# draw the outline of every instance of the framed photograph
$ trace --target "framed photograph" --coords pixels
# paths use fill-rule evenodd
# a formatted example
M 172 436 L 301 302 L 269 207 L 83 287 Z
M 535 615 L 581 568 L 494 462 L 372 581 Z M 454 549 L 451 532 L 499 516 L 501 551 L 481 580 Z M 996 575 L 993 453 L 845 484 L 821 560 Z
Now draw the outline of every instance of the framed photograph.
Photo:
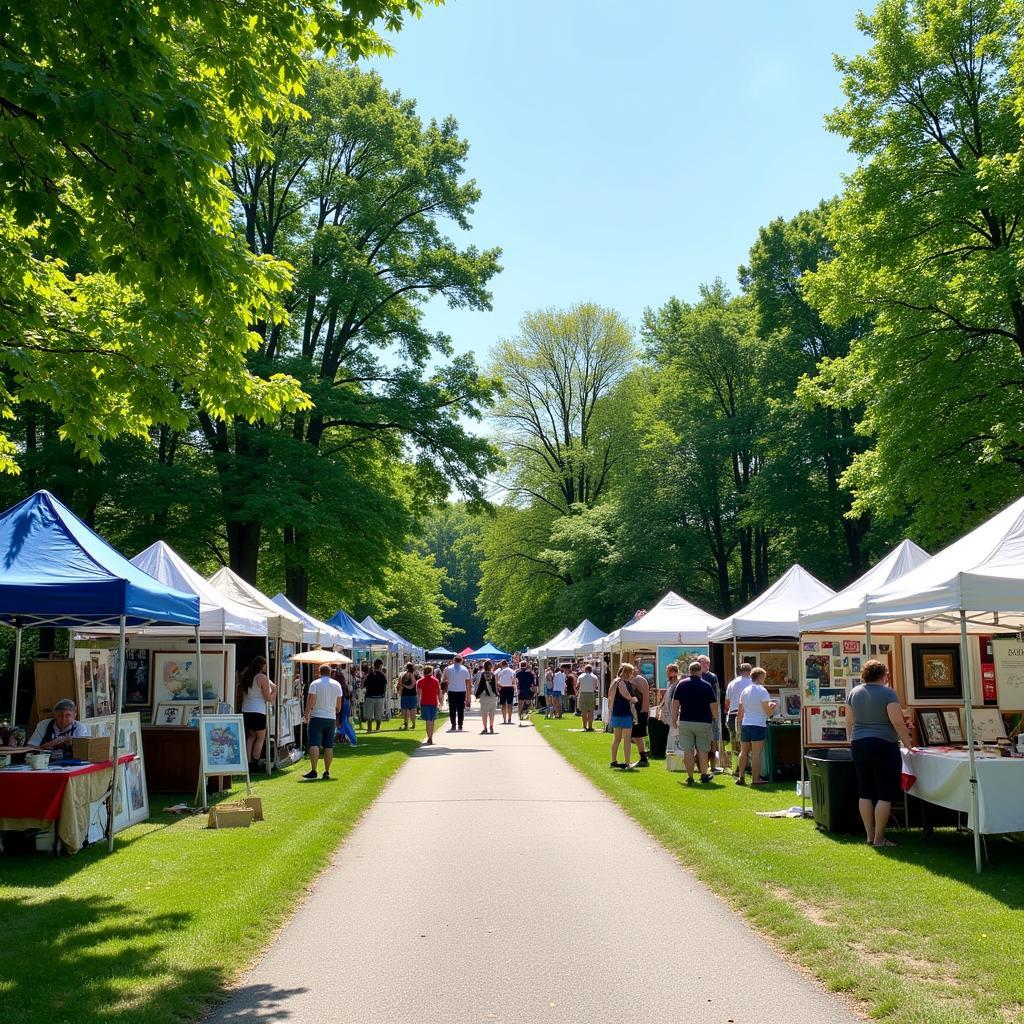
M 926 710 L 918 709 L 917 714 L 920 738 L 923 745 L 934 746 L 944 745 L 948 743 L 948 737 L 946 731 L 942 712 L 938 710 Z
M 913 684 L 915 700 L 954 699 L 963 699 L 963 684 L 961 675 L 960 652 L 959 644 L 914 644 L 913 649 Z
M 958 709 L 948 709 L 942 711 L 943 721 L 950 744 L 961 744 L 965 742 L 961 726 L 960 715 Z
M 182 726 L 184 719 L 185 705 L 179 703 L 165 702 L 157 705 L 155 711 L 153 724 L 160 726 Z
M 198 660 L 194 651 L 154 651 L 153 656 L 152 689 L 156 703 L 181 701 L 188 702 L 216 702 L 224 699 L 227 667 L 227 653 L 222 649 L 204 649 L 202 653 L 203 682 L 201 699 L 197 676 Z
M 242 715 L 215 715 L 204 718 L 200 732 L 200 744 L 202 768 L 204 775 L 248 775 L 248 766 L 246 754 L 244 725 Z
M 784 687 L 779 689 L 779 704 L 778 713 L 781 717 L 789 719 L 799 719 L 801 710 L 801 702 L 799 689 L 795 687 Z
M 994 743 L 1000 739 L 1005 739 L 1007 735 L 1004 721 L 1001 713 L 998 708 L 988 707 L 984 708 L 972 708 L 972 715 L 974 739 L 986 743 Z

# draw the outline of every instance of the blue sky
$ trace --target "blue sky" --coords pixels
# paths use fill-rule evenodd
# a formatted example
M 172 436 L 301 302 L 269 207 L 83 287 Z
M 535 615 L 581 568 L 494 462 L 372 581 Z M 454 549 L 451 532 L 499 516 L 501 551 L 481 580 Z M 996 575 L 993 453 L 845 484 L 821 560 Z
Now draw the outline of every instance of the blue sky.
M 648 0 L 635 16 L 621 0 L 450 0 L 395 36 L 396 56 L 375 62 L 387 85 L 416 100 L 424 118 L 454 115 L 471 146 L 468 170 L 483 190 L 471 233 L 457 232 L 459 243 L 502 247 L 504 272 L 495 280 L 493 312 L 453 311 L 436 302 L 428 310 L 427 326 L 451 334 L 458 351 L 473 350 L 483 359 L 494 340 L 515 335 L 520 317 L 529 310 L 590 300 L 615 308 L 637 326 L 645 307 L 659 305 L 673 295 L 693 299 L 700 284 L 721 275 L 731 286 L 759 227 L 778 215 L 789 216 L 837 192 L 852 163 L 843 140 L 825 131 L 822 116 L 842 100 L 832 53 L 850 54 L 864 48 L 853 17 L 865 4 L 839 0 L 722 0 L 718 3 Z

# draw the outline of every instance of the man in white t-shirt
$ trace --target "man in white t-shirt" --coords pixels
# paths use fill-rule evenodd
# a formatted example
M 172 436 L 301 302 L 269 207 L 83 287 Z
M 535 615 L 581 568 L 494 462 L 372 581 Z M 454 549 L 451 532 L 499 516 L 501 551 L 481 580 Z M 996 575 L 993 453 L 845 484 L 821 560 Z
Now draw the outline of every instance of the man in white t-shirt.
M 516 677 L 515 670 L 510 667 L 507 660 L 502 660 L 496 673 L 496 681 L 503 724 L 512 724 L 512 714 L 514 705 L 516 688 Z
M 597 691 L 599 686 L 598 677 L 593 673 L 592 664 L 584 664 L 583 672 L 577 678 L 577 706 L 581 715 L 584 732 L 594 732 L 593 723 L 596 706 Z
M 551 710 L 553 717 L 560 719 L 562 716 L 562 701 L 565 693 L 566 683 L 566 666 L 561 665 L 553 672 L 551 683 L 551 693 L 552 703 Z
M 740 740 L 737 719 L 740 697 L 751 681 L 750 676 L 753 666 L 747 662 L 743 662 L 738 667 L 739 674 L 727 684 L 724 704 L 726 717 L 725 722 L 723 760 L 723 768 L 730 768 L 732 752 L 738 753 Z
M 447 732 L 463 731 L 463 727 L 465 711 L 471 704 L 471 689 L 472 675 L 463 663 L 462 657 L 457 655 L 453 660 L 453 664 L 447 667 L 442 674 L 442 682 L 446 684 L 446 688 L 449 710 L 450 726 Z
M 318 778 L 317 768 L 319 756 L 322 748 L 324 761 L 323 779 L 329 779 L 337 726 L 337 715 L 341 711 L 343 696 L 342 686 L 331 676 L 329 667 L 325 665 L 320 668 L 320 677 L 310 684 L 305 712 L 311 768 L 302 778 L 311 781 Z
M 740 694 L 737 722 L 740 731 L 741 745 L 738 767 L 737 785 L 745 785 L 745 772 L 748 755 L 751 759 L 752 785 L 762 785 L 761 770 L 762 751 L 767 734 L 767 718 L 774 713 L 777 704 L 763 685 L 766 674 L 764 668 L 754 668 L 751 672 L 751 682 Z

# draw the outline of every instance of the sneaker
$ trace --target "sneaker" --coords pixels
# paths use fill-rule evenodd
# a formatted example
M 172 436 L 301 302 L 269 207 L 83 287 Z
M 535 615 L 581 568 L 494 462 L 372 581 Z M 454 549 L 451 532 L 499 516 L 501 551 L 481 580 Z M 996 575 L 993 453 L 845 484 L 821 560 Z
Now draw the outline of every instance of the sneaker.
M 618 762 L 614 760 L 610 762 L 609 767 L 616 769 L 626 768 L 626 764 Z
M 645 755 L 640 757 L 636 763 L 636 767 L 643 768 L 649 767 L 649 758 Z
M 695 781 L 692 777 L 688 777 L 685 782 L 686 786 L 690 786 L 691 787 L 695 785 Z
M 707 773 L 709 774 L 701 774 L 700 779 L 701 783 L 705 783 L 706 784 L 712 782 L 713 778 L 713 774 Z
M 741 777 L 736 779 L 736 786 L 745 786 L 746 782 L 744 778 Z
M 315 770 L 311 770 L 303 775 L 302 778 L 306 780 L 312 781 L 318 779 L 318 774 Z
M 329 771 L 325 770 L 322 774 L 321 778 L 324 780 L 330 780 L 331 777 Z

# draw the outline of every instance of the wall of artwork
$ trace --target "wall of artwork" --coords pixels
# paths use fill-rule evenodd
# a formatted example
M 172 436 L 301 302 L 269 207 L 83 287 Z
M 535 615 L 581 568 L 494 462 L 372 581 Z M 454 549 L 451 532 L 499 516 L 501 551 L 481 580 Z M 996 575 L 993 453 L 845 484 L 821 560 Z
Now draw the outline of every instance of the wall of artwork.
M 906 704 L 912 706 L 934 707 L 945 705 L 963 704 L 964 688 L 960 659 L 960 635 L 948 635 L 902 636 L 902 665 L 905 682 L 905 694 L 901 694 Z M 979 705 L 984 703 L 980 684 L 981 672 L 980 650 L 975 642 L 969 645 L 970 673 L 974 683 L 972 704 Z

